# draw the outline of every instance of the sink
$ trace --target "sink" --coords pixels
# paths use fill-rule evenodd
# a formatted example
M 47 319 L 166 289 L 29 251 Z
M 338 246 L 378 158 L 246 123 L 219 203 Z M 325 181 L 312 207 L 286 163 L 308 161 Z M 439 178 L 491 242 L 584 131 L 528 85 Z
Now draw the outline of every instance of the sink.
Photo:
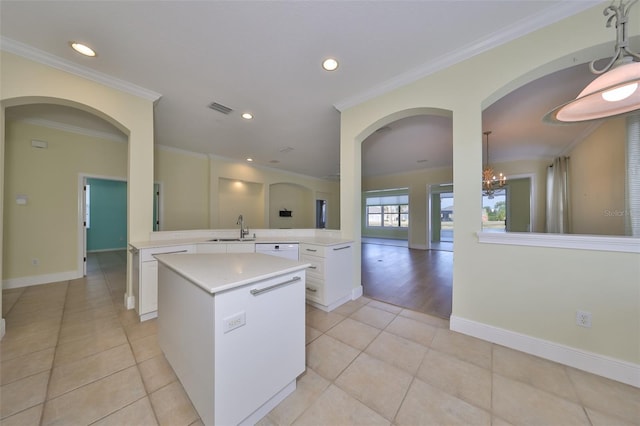
M 207 241 L 216 242 L 231 242 L 250 241 L 255 241 L 255 239 L 253 238 L 214 238 Z

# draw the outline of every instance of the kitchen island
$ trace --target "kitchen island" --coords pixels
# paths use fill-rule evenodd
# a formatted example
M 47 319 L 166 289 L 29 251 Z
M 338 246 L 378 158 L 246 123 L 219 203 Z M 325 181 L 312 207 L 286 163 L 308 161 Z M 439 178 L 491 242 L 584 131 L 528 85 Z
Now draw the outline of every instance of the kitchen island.
M 232 254 L 171 254 L 157 255 L 158 265 L 158 341 L 167 359 L 172 366 L 204 423 L 210 425 L 254 424 L 296 388 L 296 378 L 305 370 L 305 270 L 310 264 L 257 253 L 236 253 Z

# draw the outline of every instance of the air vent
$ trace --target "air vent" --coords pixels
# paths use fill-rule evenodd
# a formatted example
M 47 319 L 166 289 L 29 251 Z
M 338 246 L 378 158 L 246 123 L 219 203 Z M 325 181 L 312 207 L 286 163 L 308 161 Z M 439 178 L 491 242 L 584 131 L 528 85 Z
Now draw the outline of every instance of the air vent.
M 209 108 L 224 114 L 227 115 L 229 114 L 234 110 L 226 106 L 216 102 L 213 102 L 208 105 Z

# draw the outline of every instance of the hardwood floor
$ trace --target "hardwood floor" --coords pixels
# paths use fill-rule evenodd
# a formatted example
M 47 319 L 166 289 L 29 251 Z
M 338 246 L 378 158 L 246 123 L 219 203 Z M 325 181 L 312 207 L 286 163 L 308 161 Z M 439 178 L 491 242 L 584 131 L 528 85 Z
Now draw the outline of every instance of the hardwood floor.
M 431 250 L 418 250 L 389 245 L 362 243 L 362 279 L 364 295 L 370 298 L 443 318 L 449 319 L 452 307 L 452 281 L 453 253 L 449 251 Z

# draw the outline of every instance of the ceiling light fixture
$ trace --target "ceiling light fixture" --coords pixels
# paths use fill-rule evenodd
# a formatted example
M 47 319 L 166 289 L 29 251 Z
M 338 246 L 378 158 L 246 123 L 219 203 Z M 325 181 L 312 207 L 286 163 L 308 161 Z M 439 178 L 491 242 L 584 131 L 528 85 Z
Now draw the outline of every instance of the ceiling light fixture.
M 77 52 L 85 56 L 92 57 L 94 57 L 98 55 L 96 53 L 93 49 L 86 45 L 82 43 L 71 41 L 73 42 L 68 42 L 72 49 L 73 49 Z
M 489 131 L 482 132 L 486 137 L 486 164 L 483 169 L 482 174 L 482 185 L 483 195 L 488 197 L 489 199 L 493 199 L 495 192 L 506 184 L 506 176 L 502 173 L 500 173 L 496 176 L 493 169 L 489 164 L 489 135 L 493 132 Z
M 612 22 L 615 18 L 616 36 L 615 54 L 607 64 L 601 69 L 596 69 L 594 60 L 589 65 L 591 72 L 599 76 L 593 81 L 578 95 L 576 99 L 559 106 L 545 115 L 543 120 L 551 123 L 566 122 L 580 122 L 605 118 L 623 114 L 640 109 L 640 92 L 638 88 L 640 80 L 640 55 L 629 50 L 629 43 L 627 37 L 627 27 L 629 10 L 638 0 L 628 1 L 620 0 L 618 4 L 613 3 L 604 9 L 604 15 L 608 16 L 606 27 L 611 27 Z
M 241 117 L 244 119 L 249 120 L 253 119 L 253 115 L 250 113 L 246 112 L 241 115 Z
M 337 60 L 333 58 L 327 58 L 322 62 L 322 66 L 324 70 L 329 71 L 333 71 L 337 69 L 339 65 Z
M 253 158 L 249 158 L 251 157 L 245 159 L 247 160 L 245 161 L 249 162 L 253 162 L 254 161 Z

